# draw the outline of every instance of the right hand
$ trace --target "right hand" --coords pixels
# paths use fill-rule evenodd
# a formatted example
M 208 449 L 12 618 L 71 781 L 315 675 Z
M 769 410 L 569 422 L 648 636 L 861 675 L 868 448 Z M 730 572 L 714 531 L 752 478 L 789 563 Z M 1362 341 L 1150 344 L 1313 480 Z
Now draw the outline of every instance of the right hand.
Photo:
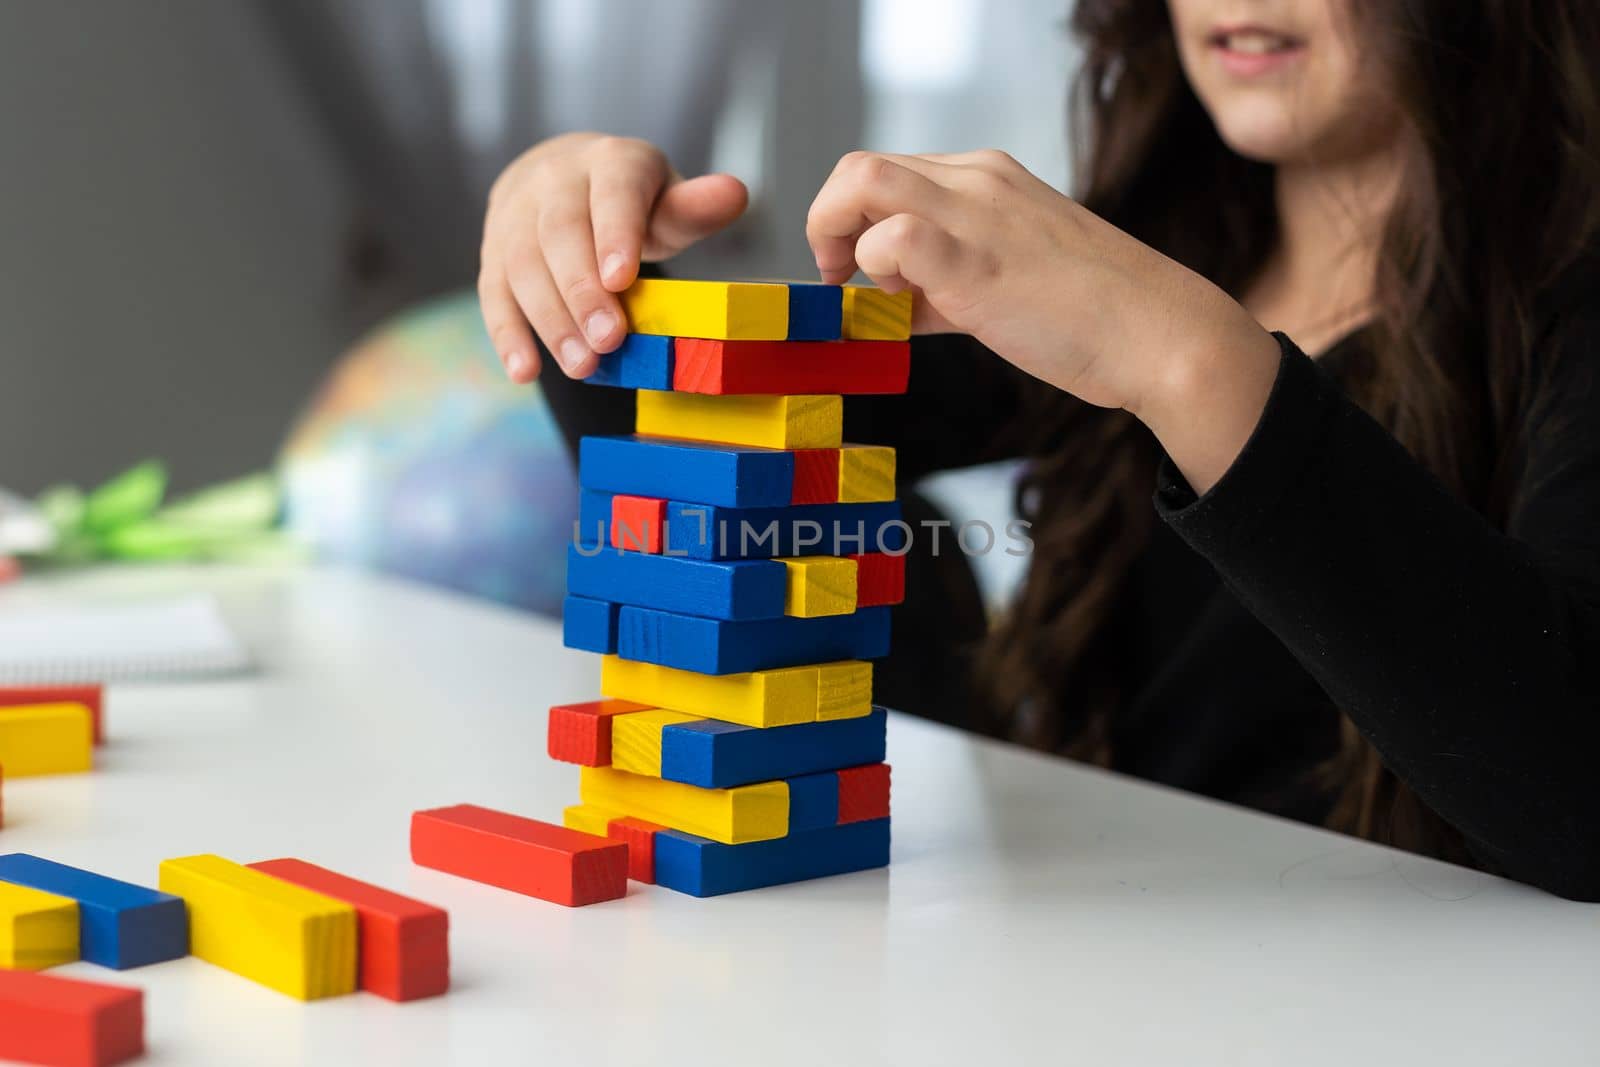
M 535 332 L 569 377 L 586 378 L 597 366 L 597 355 L 617 348 L 626 333 L 626 317 L 616 295 L 635 281 L 641 261 L 664 260 L 728 225 L 743 212 L 749 196 L 743 183 L 728 174 L 712 174 L 686 180 L 676 173 L 660 150 L 644 141 L 592 133 L 570 133 L 539 143 L 510 164 L 496 181 L 489 196 L 477 289 L 488 333 L 511 379 L 528 383 L 540 372 Z

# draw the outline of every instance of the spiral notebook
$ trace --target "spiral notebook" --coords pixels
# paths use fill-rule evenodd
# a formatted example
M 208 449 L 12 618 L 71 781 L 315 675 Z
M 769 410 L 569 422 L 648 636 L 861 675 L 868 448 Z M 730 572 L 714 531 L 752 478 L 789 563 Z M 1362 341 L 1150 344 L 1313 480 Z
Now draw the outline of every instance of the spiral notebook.
M 0 684 L 38 684 L 172 679 L 230 674 L 249 670 L 254 665 L 246 649 L 228 627 L 213 597 L 204 595 L 185 596 L 130 604 L 0 612 Z

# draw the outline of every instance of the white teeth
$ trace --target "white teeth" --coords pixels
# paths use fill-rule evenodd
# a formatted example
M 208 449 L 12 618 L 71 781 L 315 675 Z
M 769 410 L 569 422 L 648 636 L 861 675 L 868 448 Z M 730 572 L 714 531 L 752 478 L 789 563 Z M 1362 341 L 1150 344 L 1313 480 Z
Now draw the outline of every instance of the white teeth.
M 1274 35 L 1257 32 L 1228 33 L 1223 39 L 1223 46 L 1230 51 L 1246 54 L 1265 54 L 1286 49 L 1291 46 L 1288 39 Z

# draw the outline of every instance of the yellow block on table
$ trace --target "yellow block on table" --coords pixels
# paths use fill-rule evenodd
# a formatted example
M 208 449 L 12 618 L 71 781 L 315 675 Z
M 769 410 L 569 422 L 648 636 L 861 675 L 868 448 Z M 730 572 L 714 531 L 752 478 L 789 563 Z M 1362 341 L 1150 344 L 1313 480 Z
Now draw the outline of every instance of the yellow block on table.
M 57 703 L 8 708 L 0 717 L 0 764 L 8 778 L 89 771 L 93 765 L 93 731 L 91 714 L 84 705 L 71 703 Z
M 874 287 L 844 286 L 842 300 L 842 337 L 847 340 L 909 340 L 912 312 L 912 292 L 908 289 L 892 295 Z
M 656 709 L 615 716 L 612 720 L 611 766 L 616 769 L 649 776 L 661 777 L 662 729 L 668 725 L 698 721 L 703 717 L 675 711 Z
M 632 333 L 711 339 L 784 340 L 788 332 L 788 288 L 779 284 L 668 279 L 640 279 L 619 295 Z
M 784 563 L 786 570 L 786 583 L 784 613 L 789 616 L 806 618 L 852 614 L 857 608 L 858 563 L 848 558 L 825 556 L 800 557 L 777 557 L 774 561 Z
M 853 660 L 818 664 L 819 684 L 817 721 L 825 721 L 863 717 L 871 712 L 873 666 L 870 661 Z
M 755 727 L 783 726 L 816 721 L 819 677 L 816 668 L 809 666 L 720 675 L 710 675 L 606 655 L 601 662 L 601 695 L 689 714 Z
M 609 837 L 609 822 L 618 816 L 613 812 L 588 804 L 569 805 L 563 809 L 563 824 L 566 828 L 601 837 Z
M 160 890 L 184 898 L 189 910 L 191 954 L 292 997 L 308 1000 L 354 992 L 357 978 L 357 918 L 352 906 L 213 855 L 198 855 L 162 861 L 159 876 Z
M 637 393 L 636 431 L 641 434 L 712 441 L 722 443 L 780 449 L 838 448 L 842 442 L 843 397 L 836 395 L 710 395 L 644 389 Z
M 0 882 L 0 969 L 39 970 L 75 961 L 80 958 L 80 916 L 78 903 L 74 900 L 28 887 Z
M 896 465 L 896 453 L 894 448 L 886 446 L 847 444 L 840 446 L 838 502 L 867 502 L 890 501 L 895 499 Z
M 784 837 L 788 833 L 789 796 L 787 782 L 776 781 L 723 789 L 710 789 L 633 774 L 604 767 L 580 767 L 580 798 L 584 804 L 607 810 L 624 811 L 632 816 L 726 844 L 738 844 Z

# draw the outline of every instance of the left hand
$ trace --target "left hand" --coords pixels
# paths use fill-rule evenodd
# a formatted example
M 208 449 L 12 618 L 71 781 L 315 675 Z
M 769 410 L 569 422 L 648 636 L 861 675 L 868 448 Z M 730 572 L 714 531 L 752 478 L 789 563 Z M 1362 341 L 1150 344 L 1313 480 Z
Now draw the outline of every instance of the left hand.
M 915 332 L 967 332 L 1017 367 L 1094 405 L 1127 408 L 1144 419 L 1163 403 L 1179 403 L 1191 373 L 1208 372 L 1231 351 L 1270 344 L 1276 370 L 1276 344 L 1246 311 L 1215 285 L 1118 229 L 1044 183 L 1004 152 L 987 150 L 953 155 L 894 155 L 855 151 L 842 159 L 816 197 L 808 216 L 807 235 L 824 282 L 843 283 L 858 267 L 884 290 L 917 289 Z

